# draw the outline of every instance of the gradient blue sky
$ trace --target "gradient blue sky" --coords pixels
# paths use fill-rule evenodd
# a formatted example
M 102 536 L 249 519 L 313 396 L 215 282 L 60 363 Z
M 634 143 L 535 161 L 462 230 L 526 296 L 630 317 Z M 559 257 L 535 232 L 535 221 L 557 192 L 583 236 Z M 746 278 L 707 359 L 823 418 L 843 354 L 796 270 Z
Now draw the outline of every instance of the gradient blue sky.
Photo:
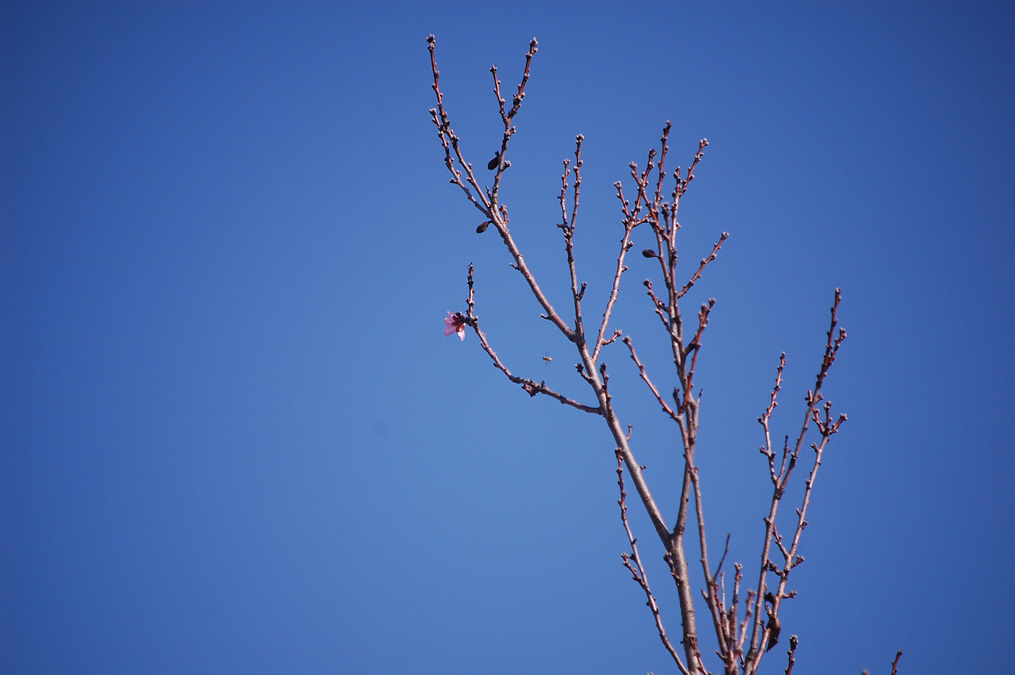
M 500 138 L 488 67 L 496 62 L 507 87 L 517 80 L 530 37 L 541 40 L 502 192 L 519 243 L 560 310 L 567 299 L 556 198 L 562 161 L 585 134 L 585 181 L 577 247 L 592 314 L 601 303 L 621 229 L 613 189 L 672 119 L 671 157 L 685 167 L 702 136 L 712 141 L 681 210 L 684 260 L 698 261 L 723 229 L 732 236 L 687 305 L 717 297 L 696 380 L 705 389 L 700 457 L 713 549 L 732 531 L 731 559 L 756 565 L 768 490 L 759 424 L 781 350 L 790 360 L 775 433 L 793 433 L 821 352 L 834 287 L 843 287 L 842 321 L 849 334 L 826 393 L 850 417 L 825 459 L 802 545 L 807 561 L 790 579 L 799 596 L 783 606 L 784 633 L 800 634 L 799 672 L 886 673 L 897 648 L 905 649 L 901 673 L 993 672 L 1006 656 L 1014 591 L 1012 395 L 1015 12 L 1005 3 L 644 3 L 630 10 L 613 3 L 365 3 L 352 10 L 325 3 L 1 3 L 0 17 L 0 671 L 18 673 L 672 673 L 638 588 L 623 569 L 612 443 L 599 419 L 523 393 L 492 369 L 473 336 L 462 342 L 441 336 L 444 312 L 464 308 L 466 266 L 475 261 L 479 317 L 509 366 L 587 401 L 566 345 L 542 320 L 496 236 L 473 234 L 479 215 L 448 183 L 434 127 L 426 35 L 435 33 L 447 104 L 470 161 L 485 165 Z M 676 484 L 675 436 L 617 348 L 607 352 L 615 399 L 664 506 L 672 513 Z M 664 381 L 665 346 L 639 283 L 651 270 L 639 256 L 626 279 L 616 319 Z M 632 519 L 649 554 L 671 632 L 679 630 L 671 593 L 645 518 Z M 770 654 L 765 673 L 784 670 L 782 648 Z

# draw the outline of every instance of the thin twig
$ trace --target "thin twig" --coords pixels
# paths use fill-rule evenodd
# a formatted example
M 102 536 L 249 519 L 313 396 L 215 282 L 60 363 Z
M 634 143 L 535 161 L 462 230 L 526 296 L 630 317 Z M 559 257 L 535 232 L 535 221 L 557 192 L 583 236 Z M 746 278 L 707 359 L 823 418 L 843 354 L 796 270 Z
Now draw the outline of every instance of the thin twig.
M 495 87 L 494 91 L 498 101 L 500 113 L 504 128 L 499 155 L 500 159 L 494 179 L 494 183 L 491 193 L 491 202 L 497 205 L 500 185 L 504 171 L 510 164 L 506 159 L 508 143 L 515 130 L 513 123 L 514 118 L 518 113 L 525 95 L 525 88 L 529 78 L 532 60 L 538 49 L 538 42 L 534 37 L 530 42 L 526 58 L 523 75 L 513 99 L 511 110 L 505 113 L 505 102 L 500 91 L 500 82 L 497 76 L 497 66 L 491 66 L 490 70 L 493 76 Z
M 799 643 L 799 637 L 795 634 L 790 636 L 790 648 L 787 652 L 788 658 L 788 664 L 784 675 L 791 675 L 795 662 L 795 652 Z
M 439 71 L 437 67 L 435 53 L 435 37 L 431 34 L 427 39 L 431 62 L 433 78 L 433 88 L 437 100 L 438 108 L 430 110 L 432 120 L 438 128 L 439 136 L 445 151 L 445 163 L 452 176 L 451 182 L 459 186 L 473 205 L 485 215 L 492 220 L 491 211 L 491 203 L 486 199 L 474 174 L 471 165 L 465 161 L 460 146 L 459 139 L 450 126 L 450 119 L 443 102 L 443 95 L 439 86 Z M 462 180 L 462 172 L 454 167 L 456 159 L 458 164 L 466 173 L 469 183 L 475 191 L 475 196 Z M 450 155 L 453 148 L 454 158 Z
M 897 675 L 897 667 L 903 653 L 902 649 L 898 650 L 898 651 L 896 656 L 892 663 L 892 668 L 891 675 Z
M 512 383 L 519 384 L 531 397 L 541 393 L 557 400 L 562 404 L 571 406 L 586 413 L 603 414 L 601 408 L 597 406 L 588 406 L 565 396 L 547 387 L 545 381 L 537 382 L 531 379 L 513 375 L 500 359 L 490 344 L 485 333 L 480 329 L 478 318 L 475 312 L 473 272 L 473 266 L 470 262 L 468 280 L 469 293 L 467 303 L 466 323 L 472 328 L 479 338 L 482 348 L 491 358 L 495 367 L 501 371 Z
M 564 221 L 558 226 L 561 230 L 564 238 L 567 261 L 571 286 L 571 291 L 575 321 L 574 334 L 577 342 L 584 339 L 584 329 L 582 313 L 582 302 L 586 286 L 583 282 L 579 286 L 573 248 L 573 238 L 575 230 L 575 224 L 580 197 L 581 175 L 582 162 L 581 157 L 581 145 L 584 137 L 579 134 L 576 139 L 573 203 L 570 225 L 565 217 Z M 562 209 L 564 209 L 564 203 L 562 198 Z M 597 359 L 593 357 L 593 363 Z
M 763 428 L 765 441 L 764 445 L 760 448 L 760 452 L 768 458 L 771 479 L 774 485 L 778 479 L 776 472 L 774 463 L 775 457 L 775 453 L 772 447 L 770 428 L 769 423 L 773 413 L 778 404 L 777 398 L 781 388 L 782 377 L 786 362 L 785 352 L 780 355 L 780 362 L 778 367 L 776 380 L 771 395 L 769 404 L 764 413 L 757 418 Z M 784 469 L 786 453 L 784 452 L 784 463 L 783 467 Z
M 729 236 L 728 232 L 722 232 L 720 238 L 714 246 L 713 250 L 709 256 L 701 260 L 698 268 L 691 278 L 677 294 L 676 296 L 678 299 L 683 297 L 693 286 L 700 278 L 703 271 L 707 265 L 715 260 L 722 245 Z
M 635 363 L 639 370 L 639 374 L 659 403 L 665 413 L 674 420 L 678 419 L 677 415 L 674 411 L 666 402 L 660 394 L 656 387 L 649 378 L 644 366 L 638 358 L 634 348 L 630 337 L 624 337 L 622 341 L 628 347 L 632 359 Z

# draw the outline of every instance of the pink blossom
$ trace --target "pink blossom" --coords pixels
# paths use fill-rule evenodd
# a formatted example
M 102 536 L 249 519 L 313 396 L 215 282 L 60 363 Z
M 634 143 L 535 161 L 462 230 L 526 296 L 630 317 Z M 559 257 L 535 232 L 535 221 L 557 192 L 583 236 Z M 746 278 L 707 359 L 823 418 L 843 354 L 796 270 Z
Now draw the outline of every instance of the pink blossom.
M 445 325 L 444 332 L 444 336 L 447 337 L 456 332 L 463 342 L 465 338 L 465 316 L 458 312 L 453 312 L 449 311 L 447 316 L 444 320 Z

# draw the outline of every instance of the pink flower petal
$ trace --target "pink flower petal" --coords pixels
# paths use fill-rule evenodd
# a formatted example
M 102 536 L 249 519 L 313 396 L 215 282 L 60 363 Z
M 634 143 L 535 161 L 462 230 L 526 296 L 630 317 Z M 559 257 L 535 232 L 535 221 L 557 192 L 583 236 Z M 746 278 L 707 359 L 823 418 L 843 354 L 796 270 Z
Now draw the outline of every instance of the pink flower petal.
M 449 337 L 452 333 L 457 333 L 463 342 L 465 338 L 465 323 L 460 319 L 458 314 L 448 311 L 448 315 L 444 320 L 445 327 L 443 333 L 445 337 Z

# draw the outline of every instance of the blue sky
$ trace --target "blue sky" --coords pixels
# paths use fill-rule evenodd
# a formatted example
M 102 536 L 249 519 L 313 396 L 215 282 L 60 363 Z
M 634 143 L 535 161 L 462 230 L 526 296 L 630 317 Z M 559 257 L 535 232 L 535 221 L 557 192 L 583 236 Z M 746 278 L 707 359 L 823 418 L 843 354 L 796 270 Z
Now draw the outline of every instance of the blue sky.
M 556 223 L 561 162 L 584 133 L 584 187 L 576 247 L 592 308 L 601 306 L 621 231 L 612 184 L 644 157 L 670 119 L 672 159 L 685 167 L 703 136 L 712 142 L 681 207 L 683 260 L 698 261 L 723 230 L 732 235 L 687 304 L 717 298 L 697 375 L 704 392 L 699 455 L 713 549 L 732 531 L 731 560 L 756 562 L 768 489 L 758 424 L 782 350 L 789 360 L 776 434 L 792 434 L 819 360 L 834 288 L 843 288 L 842 322 L 849 333 L 825 393 L 849 419 L 826 456 L 803 541 L 804 563 L 790 579 L 799 596 L 783 605 L 784 632 L 800 634 L 800 672 L 883 673 L 900 647 L 903 674 L 995 671 L 1015 598 L 1011 418 L 1013 270 L 1013 11 L 1002 3 L 776 3 L 511 4 L 371 3 L 347 10 L 330 3 L 1 3 L 0 26 L 0 671 L 15 673 L 617 673 L 672 672 L 638 588 L 623 568 L 612 441 L 599 419 L 520 392 L 492 368 L 472 335 L 464 343 L 441 336 L 445 311 L 464 309 L 466 268 L 475 262 L 479 315 L 495 347 L 513 369 L 588 402 L 565 342 L 548 328 L 495 235 L 476 236 L 477 213 L 448 182 L 433 124 L 426 35 L 435 33 L 447 104 L 470 161 L 485 165 L 500 140 L 488 66 L 497 63 L 506 88 L 517 81 L 530 37 L 540 41 L 502 192 L 516 238 L 559 310 L 566 308 L 566 268 Z M 619 348 L 605 354 L 618 407 L 664 508 L 675 503 L 676 439 Z M 639 256 L 626 277 L 616 320 L 663 381 L 666 349 L 640 283 L 652 270 Z M 654 548 L 651 568 L 671 632 L 679 630 L 669 585 Z M 768 656 L 765 673 L 785 669 L 781 648 Z M 648 546 L 649 524 L 632 510 L 634 528 Z

